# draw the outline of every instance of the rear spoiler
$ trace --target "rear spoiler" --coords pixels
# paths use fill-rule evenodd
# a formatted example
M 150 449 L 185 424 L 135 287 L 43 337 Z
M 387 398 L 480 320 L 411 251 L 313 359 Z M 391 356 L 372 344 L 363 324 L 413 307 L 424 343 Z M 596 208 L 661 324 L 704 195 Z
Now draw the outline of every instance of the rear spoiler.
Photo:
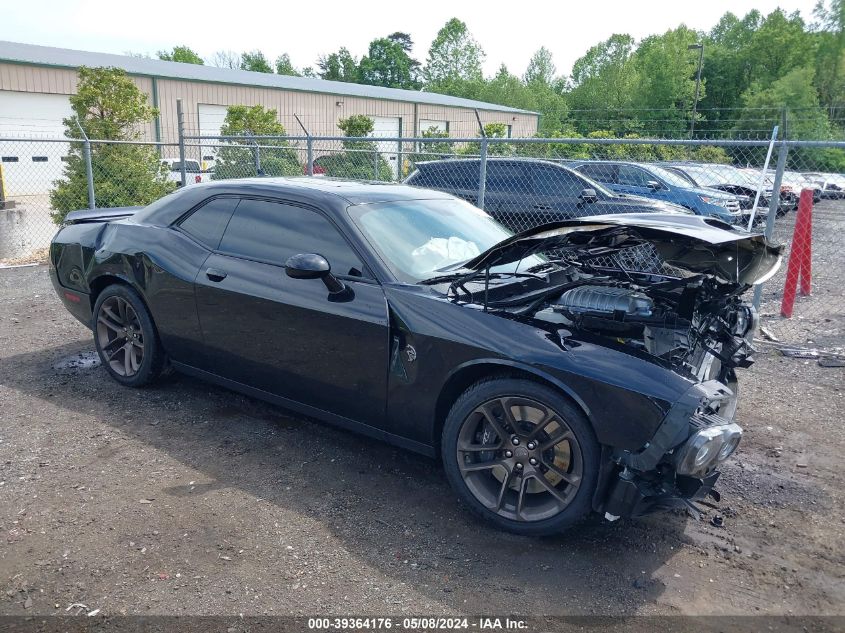
M 133 206 L 129 207 L 120 207 L 100 209 L 86 209 L 74 211 L 67 214 L 64 223 L 69 224 L 89 223 L 98 222 L 106 222 L 130 217 L 144 207 L 141 206 Z

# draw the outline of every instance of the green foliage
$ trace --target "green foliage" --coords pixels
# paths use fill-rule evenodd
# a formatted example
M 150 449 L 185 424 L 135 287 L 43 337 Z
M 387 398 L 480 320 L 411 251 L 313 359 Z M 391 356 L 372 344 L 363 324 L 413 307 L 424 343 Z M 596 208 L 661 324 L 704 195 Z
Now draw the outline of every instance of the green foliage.
M 416 163 L 425 161 L 438 160 L 451 157 L 453 153 L 452 144 L 446 140 L 450 137 L 447 131 L 438 129 L 437 127 L 432 126 L 423 131 L 422 129 L 420 136 L 427 139 L 432 139 L 431 141 L 419 142 L 418 151 L 410 154 L 408 158 L 409 165 L 403 166 L 404 176 L 411 171 Z
M 76 140 L 83 138 L 80 126 L 91 139 L 128 141 L 139 138 L 143 126 L 150 123 L 158 112 L 147 103 L 147 98 L 123 70 L 112 68 L 94 68 L 80 67 L 78 75 L 77 93 L 69 98 L 75 116 L 64 119 L 65 137 Z M 102 208 L 148 204 L 172 190 L 173 184 L 167 179 L 167 170 L 152 147 L 139 145 L 112 145 L 94 142 L 91 147 L 91 158 L 97 206 Z M 53 221 L 61 224 L 68 211 L 88 207 L 87 179 L 82 143 L 76 142 L 71 145 L 62 178 L 56 181 L 50 195 Z
M 269 62 L 261 51 L 255 49 L 254 51 L 242 53 L 240 60 L 240 69 L 250 71 L 266 73 L 273 73 L 273 70 Z
M 635 47 L 634 39 L 628 35 L 615 34 L 603 42 L 591 48 L 575 62 L 570 79 L 571 90 L 566 97 L 579 132 L 585 134 L 593 130 L 605 128 L 608 123 L 615 123 L 613 130 L 616 134 L 623 134 L 637 127 L 626 120 L 622 113 L 632 107 L 633 94 L 639 79 L 633 58 Z
M 194 64 L 200 65 L 204 65 L 204 61 L 197 53 L 187 46 L 174 46 L 171 51 L 160 50 L 157 54 L 158 58 L 165 61 L 170 61 Z
M 284 53 L 278 57 L 275 62 L 275 68 L 276 74 L 291 76 L 300 76 L 300 74 L 292 64 L 288 54 Z
M 508 128 L 507 124 L 500 122 L 491 122 L 483 125 L 484 135 L 489 139 L 508 138 Z M 510 156 L 515 154 L 515 148 L 513 144 L 502 142 L 494 142 L 488 144 L 487 149 L 488 156 Z M 469 156 L 479 156 L 481 147 L 480 142 L 465 143 L 467 144 L 457 150 L 457 154 Z
M 277 110 L 267 109 L 260 105 L 251 106 L 236 105 L 228 107 L 220 134 L 224 136 L 245 136 L 244 140 L 230 140 L 218 153 L 213 179 L 224 179 L 250 177 L 259 175 L 276 176 L 302 176 L 303 170 L 295 151 L 285 139 L 260 138 L 260 147 L 256 147 L 256 142 L 247 137 L 264 135 L 285 136 L 287 131 L 278 120 Z M 256 161 L 257 152 L 262 174 L 258 173 Z
M 699 35 L 684 25 L 661 35 L 648 37 L 641 42 L 634 55 L 633 63 L 638 80 L 632 91 L 632 106 L 636 109 L 647 111 L 660 110 L 662 133 L 676 137 L 683 135 L 688 128 L 695 92 L 695 80 L 699 51 L 689 50 L 689 46 L 698 42 Z M 706 95 L 706 79 L 701 82 L 701 95 Z
M 382 38 L 372 41 L 369 46 L 368 54 L 361 58 L 359 69 L 361 83 L 395 88 L 412 89 L 418 89 L 421 85 L 416 76 L 419 63 L 412 59 L 405 48 L 411 45 L 410 38 L 405 34 L 393 34 L 399 38 L 395 41 L 389 38 Z
M 394 177 L 389 164 L 381 154 L 375 141 L 349 140 L 343 142 L 344 151 L 320 157 L 320 165 L 324 168 L 326 176 L 358 180 L 371 180 L 390 181 Z M 339 121 L 337 126 L 347 137 L 365 137 L 372 133 L 374 126 L 373 119 L 364 115 L 353 115 Z
M 326 80 L 340 81 L 352 83 L 358 83 L 360 80 L 360 71 L 357 60 L 354 58 L 346 47 L 341 47 L 336 53 L 332 53 L 327 56 L 321 56 L 318 60 L 317 64 L 319 77 Z
M 460 94 L 467 90 L 472 90 L 472 85 L 483 83 L 483 78 L 481 65 L 485 57 L 484 52 L 469 32 L 466 24 L 456 18 L 452 18 L 439 30 L 429 49 L 423 76 L 429 90 L 450 94 Z

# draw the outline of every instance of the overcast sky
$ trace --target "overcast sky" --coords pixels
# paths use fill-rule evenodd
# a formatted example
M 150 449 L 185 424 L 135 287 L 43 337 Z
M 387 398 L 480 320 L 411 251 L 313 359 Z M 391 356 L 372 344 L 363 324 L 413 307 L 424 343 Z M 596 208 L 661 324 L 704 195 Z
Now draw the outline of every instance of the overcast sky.
M 559 73 L 568 74 L 574 61 L 593 45 L 615 33 L 629 33 L 637 39 L 684 24 L 694 29 L 709 30 L 728 9 L 741 16 L 755 8 L 766 14 L 778 6 L 790 11 L 798 10 L 810 22 L 815 0 L 709 0 L 695 3 L 682 0 L 613 0 L 508 2 L 440 0 L 409 1 L 261 0 L 179 2 L 175 0 L 147 0 L 129 3 L 118 0 L 8 0 L 0 15 L 0 39 L 36 44 L 114 53 L 149 53 L 178 44 L 188 45 L 206 59 L 219 49 L 262 50 L 270 60 L 287 51 L 296 67 L 314 65 L 318 56 L 346 45 L 357 58 L 366 52 L 369 41 L 399 30 L 410 33 L 415 43 L 414 57 L 424 62 L 428 47 L 440 27 L 452 16 L 464 20 L 486 53 L 485 71 L 489 76 L 504 62 L 513 73 L 521 75 L 532 53 L 543 44 L 552 51 Z

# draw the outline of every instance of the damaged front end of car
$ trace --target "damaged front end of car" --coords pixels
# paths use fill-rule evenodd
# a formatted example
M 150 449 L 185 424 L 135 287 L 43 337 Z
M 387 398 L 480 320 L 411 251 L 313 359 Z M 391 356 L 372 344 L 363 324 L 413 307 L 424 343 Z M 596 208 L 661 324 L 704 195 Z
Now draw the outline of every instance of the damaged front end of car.
M 781 249 L 771 245 L 760 235 L 747 233 L 708 218 L 630 215 L 565 222 L 519 235 L 478 256 L 466 266 L 484 275 L 484 299 L 473 298 L 483 309 L 557 332 L 565 351 L 568 339 L 586 338 L 597 344 L 645 358 L 684 378 L 690 387 L 671 404 L 653 436 L 635 450 L 606 447 L 610 459 L 593 505 L 609 519 L 641 516 L 653 511 L 673 507 L 686 507 L 695 513 L 694 501 L 718 496 L 713 487 L 719 476 L 718 467 L 738 449 L 743 429 L 734 420 L 737 404 L 737 370 L 753 364 L 752 340 L 758 324 L 756 310 L 741 297 L 750 287 L 771 277 L 780 265 Z M 501 286 L 491 272 L 535 253 L 545 253 L 549 262 L 525 271 L 528 275 L 543 272 L 544 282 L 524 276 L 515 292 L 500 272 Z M 458 301 L 467 287 L 465 278 L 451 285 L 452 296 Z

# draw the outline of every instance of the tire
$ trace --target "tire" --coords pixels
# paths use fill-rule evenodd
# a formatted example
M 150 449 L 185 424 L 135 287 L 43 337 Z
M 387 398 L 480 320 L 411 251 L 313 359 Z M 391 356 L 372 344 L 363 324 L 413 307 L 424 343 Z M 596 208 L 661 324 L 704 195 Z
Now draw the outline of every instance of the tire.
M 157 332 L 147 308 L 137 292 L 127 285 L 114 284 L 107 287 L 100 293 L 94 306 L 92 326 L 96 348 L 103 366 L 112 378 L 120 384 L 131 387 L 141 387 L 155 381 L 161 374 L 165 364 L 165 355 L 161 347 Z
M 541 536 L 559 533 L 581 522 L 592 510 L 592 498 L 597 484 L 601 451 L 593 431 L 583 412 L 559 391 L 530 380 L 504 377 L 483 379 L 468 389 L 457 399 L 446 418 L 441 439 L 441 451 L 445 472 L 452 487 L 473 513 L 499 528 L 520 535 Z

